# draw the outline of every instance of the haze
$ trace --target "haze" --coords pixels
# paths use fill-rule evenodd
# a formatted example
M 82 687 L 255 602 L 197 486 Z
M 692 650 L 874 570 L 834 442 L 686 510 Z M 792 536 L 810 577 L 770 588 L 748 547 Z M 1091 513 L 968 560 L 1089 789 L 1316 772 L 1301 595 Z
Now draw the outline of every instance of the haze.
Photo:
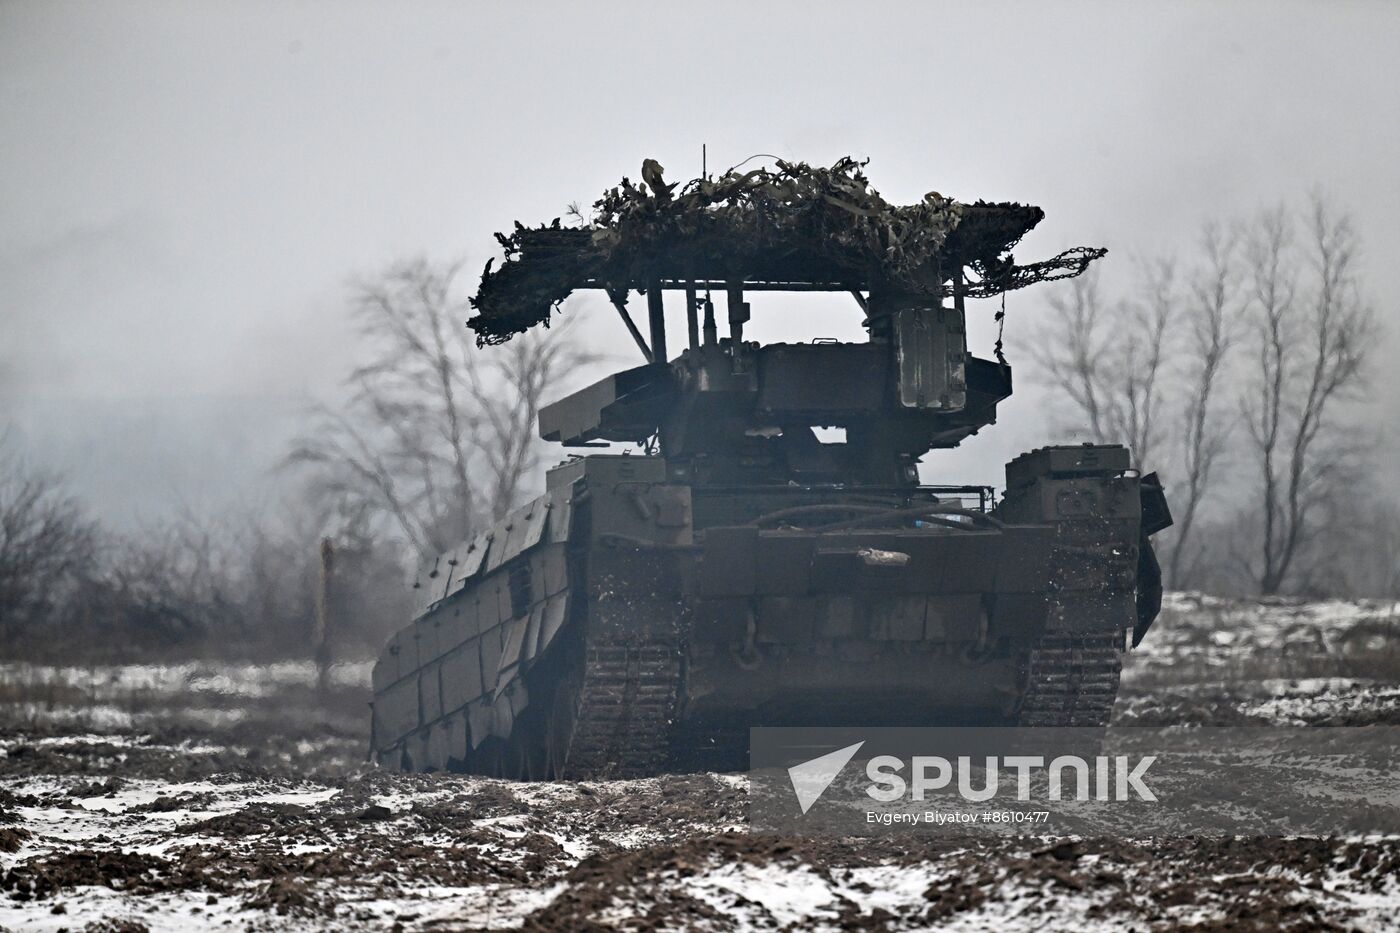
M 180 505 L 215 506 L 270 497 L 277 481 L 271 469 L 311 398 L 333 398 L 357 348 L 342 302 L 347 280 L 414 253 L 465 258 L 464 295 L 494 247 L 493 230 L 555 218 L 656 157 L 675 181 L 697 175 L 704 143 L 714 172 L 760 152 L 825 164 L 846 153 L 870 158 L 870 179 L 891 201 L 910 202 L 930 189 L 964 199 L 1025 200 L 1045 207 L 1048 217 L 1017 251 L 1029 260 L 1078 244 L 1109 246 L 1107 277 L 1126 282 L 1134 255 L 1187 251 L 1204 219 L 1237 216 L 1320 187 L 1353 214 L 1365 247 L 1365 279 L 1385 327 L 1371 412 L 1382 426 L 1400 417 L 1400 382 L 1390 364 L 1400 286 L 1400 190 L 1394 165 L 1400 146 L 1400 6 L 1393 4 L 804 4 L 58 4 L 0 4 L 0 411 L 34 459 L 61 467 L 103 518 L 129 523 Z M 930 479 L 998 481 L 1004 459 L 1044 439 L 1043 412 L 1024 377 L 998 429 L 930 462 Z M 755 300 L 757 338 L 851 336 L 860 317 L 845 300 L 818 301 L 814 323 Z M 629 363 L 636 354 L 607 304 L 587 295 L 570 301 L 583 339 Z M 1009 297 L 1008 351 L 1014 365 L 1027 357 L 1018 337 L 1045 297 L 1028 291 Z M 981 309 L 973 349 L 989 354 L 991 308 Z

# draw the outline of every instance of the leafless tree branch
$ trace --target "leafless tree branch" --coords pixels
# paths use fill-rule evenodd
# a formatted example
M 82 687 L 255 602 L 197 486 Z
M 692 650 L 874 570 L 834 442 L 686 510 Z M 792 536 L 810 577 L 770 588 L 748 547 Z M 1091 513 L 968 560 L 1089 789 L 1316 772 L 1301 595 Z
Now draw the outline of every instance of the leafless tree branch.
M 309 468 L 313 488 L 349 512 L 378 516 L 422 557 L 434 556 L 519 503 L 538 466 L 542 448 L 535 435 L 535 422 L 542 399 L 570 369 L 592 359 L 568 346 L 560 327 L 548 336 L 529 334 L 497 349 L 479 349 L 465 335 L 466 304 L 453 295 L 460 264 L 437 266 L 421 258 L 396 264 L 379 277 L 357 283 L 351 309 L 374 356 L 350 374 L 345 407 L 316 409 L 314 430 L 297 441 L 287 461 Z
M 74 499 L 67 495 L 58 476 L 28 467 L 13 450 L 7 437 L 0 434 L 0 634 L 8 639 L 48 613 L 78 577 L 92 571 L 97 549 L 97 528 Z
M 1168 563 L 1169 579 L 1180 584 L 1195 569 L 1185 564 L 1200 508 L 1211 491 L 1211 481 L 1229 436 L 1229 426 L 1218 406 L 1212 405 L 1224 379 L 1228 355 L 1239 334 L 1237 324 L 1241 310 L 1238 269 L 1238 233 L 1225 231 L 1218 224 L 1207 224 L 1200 241 L 1202 263 L 1190 282 L 1190 302 L 1187 309 L 1189 336 L 1183 379 L 1180 441 L 1183 483 L 1180 487 L 1174 537 Z
M 1260 479 L 1259 506 L 1263 524 L 1257 563 L 1251 566 L 1260 593 L 1276 593 L 1283 589 L 1312 525 L 1313 505 L 1336 477 L 1339 447 L 1333 438 L 1338 402 L 1363 384 L 1366 353 L 1375 326 L 1373 310 L 1362 300 L 1355 270 L 1357 243 L 1350 219 L 1331 210 L 1319 194 L 1310 198 L 1301 245 L 1296 242 L 1295 224 L 1282 207 L 1263 214 L 1251 232 L 1245 250 L 1253 323 L 1255 373 L 1242 408 L 1249 431 L 1250 452 Z M 1300 273 L 1311 273 L 1305 283 Z

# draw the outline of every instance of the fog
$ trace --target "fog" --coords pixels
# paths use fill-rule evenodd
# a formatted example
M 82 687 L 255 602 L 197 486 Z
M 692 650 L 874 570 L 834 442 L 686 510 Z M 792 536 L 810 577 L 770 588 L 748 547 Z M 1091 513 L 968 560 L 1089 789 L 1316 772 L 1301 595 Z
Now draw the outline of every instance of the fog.
M 105 520 L 126 524 L 184 506 L 212 507 L 274 498 L 277 462 L 311 399 L 333 399 L 358 350 L 343 308 L 347 281 L 411 253 L 464 258 L 463 295 L 494 248 L 492 231 L 553 218 L 656 157 L 675 181 L 700 172 L 702 144 L 713 172 L 760 152 L 825 164 L 847 153 L 870 158 L 870 179 L 893 202 L 913 201 L 930 189 L 963 199 L 1024 200 L 1044 206 L 1048 217 L 1017 251 L 1028 260 L 1077 244 L 1108 246 L 1106 281 L 1127 282 L 1133 256 L 1187 252 L 1201 223 L 1300 198 L 1317 185 L 1353 215 L 1364 247 L 1364 279 L 1385 327 L 1370 410 L 1385 430 L 1400 419 L 1400 378 L 1387 363 L 1396 345 L 1400 196 L 1393 161 L 1400 148 L 1400 7 L 1387 3 L 868 5 L 790 4 L 104 4 L 5 3 L 0 10 L 0 411 L 32 459 L 65 469 L 75 488 Z M 926 463 L 926 479 L 997 481 L 1005 458 L 1044 439 L 1046 412 L 1021 367 L 1019 388 L 998 428 Z M 854 334 L 860 317 L 847 298 L 758 299 L 752 331 L 759 340 Z M 569 301 L 580 339 L 628 363 L 635 353 L 611 308 L 587 293 Z M 1023 326 L 1045 302 L 1035 289 L 1008 297 L 1007 351 L 1013 365 L 1026 362 Z M 978 309 L 973 349 L 989 354 L 991 308 Z

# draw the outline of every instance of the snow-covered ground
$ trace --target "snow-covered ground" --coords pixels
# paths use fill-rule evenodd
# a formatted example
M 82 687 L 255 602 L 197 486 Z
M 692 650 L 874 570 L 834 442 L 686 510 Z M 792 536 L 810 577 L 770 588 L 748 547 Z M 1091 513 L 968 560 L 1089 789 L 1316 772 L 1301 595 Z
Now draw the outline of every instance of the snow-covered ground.
M 311 665 L 200 664 L 59 669 L 0 663 L 0 930 L 259 930 L 898 929 L 983 930 L 1395 928 L 1400 906 L 1400 843 L 1394 839 L 943 840 L 906 837 L 855 840 L 779 838 L 746 832 L 747 782 L 737 775 L 671 776 L 639 781 L 525 784 L 450 776 L 381 774 L 364 763 L 367 666 L 339 668 L 327 696 L 316 693 Z M 1145 647 L 1130 657 L 1116 719 L 1120 723 L 1400 724 L 1400 612 L 1394 603 L 1248 602 L 1174 594 Z
M 1263 600 L 1226 599 L 1191 593 L 1171 593 L 1165 598 L 1162 614 L 1141 647 L 1127 656 L 1114 722 L 1123 725 L 1166 725 L 1182 723 L 1202 725 L 1270 724 L 1285 725 L 1400 725 L 1400 602 L 1384 600 L 1314 601 L 1286 598 Z

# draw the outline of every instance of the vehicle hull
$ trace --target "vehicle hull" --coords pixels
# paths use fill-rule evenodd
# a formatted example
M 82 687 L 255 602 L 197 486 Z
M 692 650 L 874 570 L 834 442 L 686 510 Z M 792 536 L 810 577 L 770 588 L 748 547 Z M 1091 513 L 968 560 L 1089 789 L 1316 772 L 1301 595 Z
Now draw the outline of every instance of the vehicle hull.
M 749 727 L 761 725 L 1003 724 L 1101 726 L 1109 719 L 1127 636 L 1143 627 L 1141 607 L 1155 581 L 1142 578 L 1146 543 L 1141 484 L 1121 447 L 1043 448 L 1008 464 L 1008 491 L 994 508 L 987 492 L 928 488 L 696 487 L 671 480 L 663 458 L 594 456 L 552 470 L 547 493 L 423 571 L 419 617 L 391 640 L 375 669 L 373 752 L 380 765 L 411 770 L 450 770 L 528 778 L 628 776 L 675 770 L 744 768 Z

